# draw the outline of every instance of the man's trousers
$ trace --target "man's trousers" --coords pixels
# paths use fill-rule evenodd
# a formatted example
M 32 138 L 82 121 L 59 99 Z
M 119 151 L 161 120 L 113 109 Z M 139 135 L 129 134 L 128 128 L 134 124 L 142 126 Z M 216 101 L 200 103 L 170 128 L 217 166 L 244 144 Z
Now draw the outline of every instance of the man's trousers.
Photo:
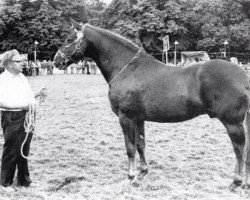
M 0 184 L 5 187 L 10 186 L 13 182 L 14 177 L 16 168 L 17 168 L 17 181 L 18 185 L 25 186 L 29 186 L 31 182 L 29 177 L 28 160 L 21 156 L 21 146 L 26 136 L 26 133 L 24 127 L 24 123 L 25 119 L 26 111 L 1 111 L 1 125 L 3 130 L 4 142 L 2 158 L 1 169 L 1 173 Z M 33 133 L 29 133 L 29 136 L 23 148 L 23 154 L 28 157 L 30 147 L 30 143 L 32 138 Z

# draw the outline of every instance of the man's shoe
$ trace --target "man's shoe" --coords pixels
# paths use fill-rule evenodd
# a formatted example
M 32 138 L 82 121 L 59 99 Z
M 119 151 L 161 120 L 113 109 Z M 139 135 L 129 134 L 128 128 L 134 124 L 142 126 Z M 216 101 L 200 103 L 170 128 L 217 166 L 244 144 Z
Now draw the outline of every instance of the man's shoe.
M 30 178 L 27 176 L 26 177 L 21 179 L 19 177 L 18 183 L 16 183 L 20 186 L 29 187 L 32 182 Z

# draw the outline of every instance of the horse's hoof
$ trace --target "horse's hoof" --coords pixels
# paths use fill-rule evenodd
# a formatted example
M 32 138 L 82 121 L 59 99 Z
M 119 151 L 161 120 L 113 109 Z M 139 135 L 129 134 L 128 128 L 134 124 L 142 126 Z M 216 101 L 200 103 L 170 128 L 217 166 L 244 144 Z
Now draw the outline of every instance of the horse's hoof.
M 243 180 L 235 180 L 234 179 L 233 184 L 237 187 L 241 186 L 243 182 L 241 181 Z
M 141 182 L 141 181 L 135 178 L 136 179 L 132 180 L 130 184 L 134 187 L 139 187 Z
M 139 187 L 140 186 L 142 181 L 143 181 L 146 176 L 148 172 L 146 171 L 140 171 L 134 178 L 131 182 L 131 185 L 135 187 Z
M 233 182 L 229 187 L 230 190 L 233 191 L 238 187 L 242 185 L 242 180 L 234 180 Z
M 136 179 L 140 181 L 141 181 L 147 176 L 148 172 L 147 170 L 145 171 L 141 171 L 137 174 Z

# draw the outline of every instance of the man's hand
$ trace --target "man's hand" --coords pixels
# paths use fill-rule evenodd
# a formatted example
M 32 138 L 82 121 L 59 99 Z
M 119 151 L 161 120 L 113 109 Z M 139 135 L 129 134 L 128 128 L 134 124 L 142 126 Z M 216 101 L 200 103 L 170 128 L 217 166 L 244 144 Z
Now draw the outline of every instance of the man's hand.
M 35 96 L 37 99 L 39 97 L 40 102 L 44 102 L 44 101 L 47 96 L 47 87 L 43 87 Z

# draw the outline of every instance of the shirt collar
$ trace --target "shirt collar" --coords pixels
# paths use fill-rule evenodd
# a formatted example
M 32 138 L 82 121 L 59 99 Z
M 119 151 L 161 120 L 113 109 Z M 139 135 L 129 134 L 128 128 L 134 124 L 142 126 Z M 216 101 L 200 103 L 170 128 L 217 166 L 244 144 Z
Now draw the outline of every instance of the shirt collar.
M 20 73 L 16 75 L 12 74 L 12 73 L 5 69 L 3 73 L 6 74 L 4 75 L 9 77 L 16 78 L 21 78 L 21 73 Z

